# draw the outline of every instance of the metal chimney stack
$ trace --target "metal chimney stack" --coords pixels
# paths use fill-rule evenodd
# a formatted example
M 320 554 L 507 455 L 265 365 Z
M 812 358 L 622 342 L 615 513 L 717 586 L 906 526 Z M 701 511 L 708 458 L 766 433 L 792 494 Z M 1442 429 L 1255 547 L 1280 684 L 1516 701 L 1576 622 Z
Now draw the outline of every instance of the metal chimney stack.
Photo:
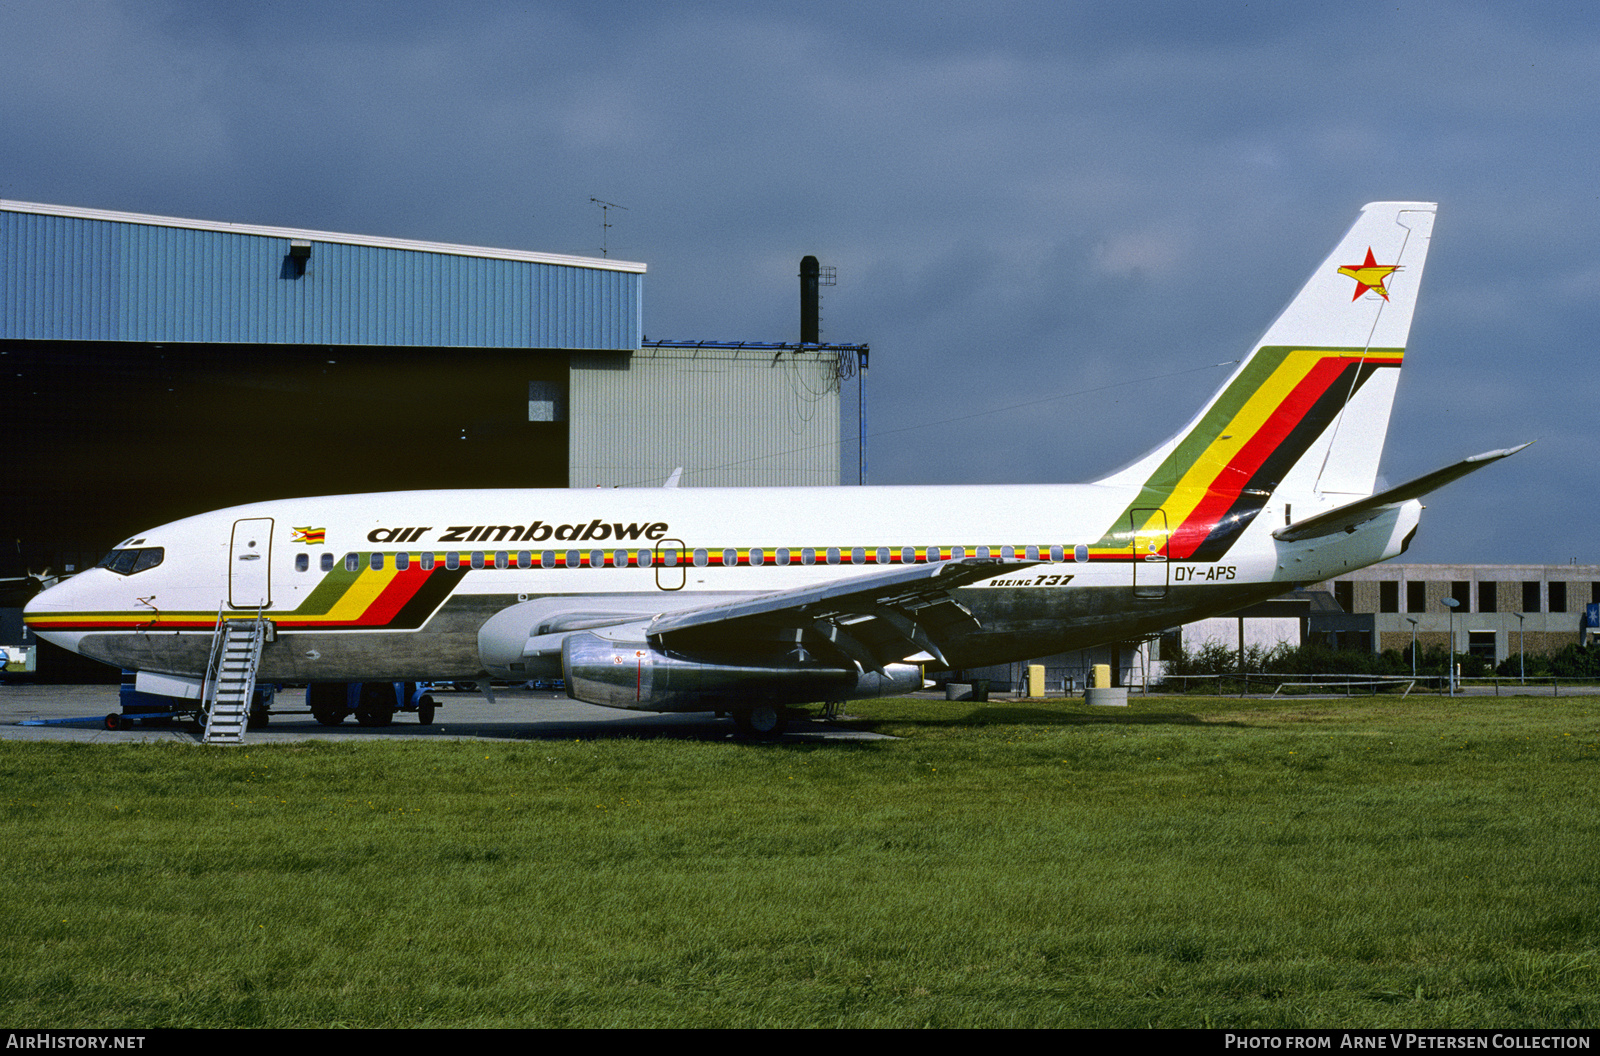
M 821 269 L 818 260 L 815 256 L 808 255 L 802 258 L 800 269 L 801 343 L 820 343 L 820 299 L 819 290 Z

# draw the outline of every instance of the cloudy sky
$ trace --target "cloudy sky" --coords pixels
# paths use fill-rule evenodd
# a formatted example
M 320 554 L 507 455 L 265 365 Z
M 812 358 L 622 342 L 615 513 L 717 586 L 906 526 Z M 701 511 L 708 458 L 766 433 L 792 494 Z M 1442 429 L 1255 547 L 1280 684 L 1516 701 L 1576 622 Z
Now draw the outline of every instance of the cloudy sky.
M 1391 484 L 1476 452 L 1537 438 L 1534 448 L 1435 495 L 1408 561 L 1598 562 L 1600 375 L 1590 358 L 1600 312 L 1600 8 L 1578 3 L 1020 2 L 1016 3 L 310 2 L 0 0 L 0 198 L 199 218 L 591 255 L 602 247 L 598 198 L 623 205 L 606 236 L 611 257 L 647 262 L 644 328 L 649 337 L 796 340 L 798 258 L 810 252 L 839 271 L 824 301 L 824 340 L 870 343 L 870 477 L 875 484 L 1085 480 L 1132 459 L 1188 418 L 1275 315 L 1370 199 L 1428 199 L 1442 203 L 1383 468 Z

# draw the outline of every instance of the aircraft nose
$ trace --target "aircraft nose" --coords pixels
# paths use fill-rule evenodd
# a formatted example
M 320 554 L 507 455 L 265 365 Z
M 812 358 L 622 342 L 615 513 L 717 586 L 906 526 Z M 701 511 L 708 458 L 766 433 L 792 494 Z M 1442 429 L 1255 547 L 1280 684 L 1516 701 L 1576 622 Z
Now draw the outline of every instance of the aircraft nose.
M 53 644 L 75 651 L 82 634 L 65 626 L 82 607 L 80 603 L 81 590 L 75 577 L 49 587 L 37 594 L 26 603 L 23 610 L 24 623 L 32 633 Z
M 26 622 L 36 615 L 54 611 L 54 606 L 44 600 L 49 593 L 59 588 L 62 584 L 56 584 L 41 591 L 27 600 L 22 611 Z

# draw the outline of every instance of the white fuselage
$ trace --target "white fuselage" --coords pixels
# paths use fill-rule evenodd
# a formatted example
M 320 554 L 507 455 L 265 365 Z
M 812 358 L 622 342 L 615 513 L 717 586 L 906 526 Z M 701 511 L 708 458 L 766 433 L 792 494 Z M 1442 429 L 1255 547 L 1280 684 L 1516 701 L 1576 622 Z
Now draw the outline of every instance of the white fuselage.
M 513 491 L 435 491 L 322 497 L 251 504 L 176 521 L 127 540 L 118 551 L 161 551 L 160 561 L 131 574 L 98 567 L 39 595 L 27 609 L 30 623 L 44 638 L 111 664 L 175 675 L 199 675 L 218 615 L 264 612 L 275 628 L 262 660 L 261 678 L 284 682 L 509 677 L 480 653 L 479 631 L 495 613 L 536 598 L 576 612 L 625 612 L 647 617 L 730 597 L 782 591 L 897 566 L 966 557 L 1010 558 L 1026 564 L 955 592 L 984 627 L 945 653 L 953 667 L 986 665 L 1123 640 L 1220 612 L 1398 554 L 1418 517 L 1415 503 L 1349 533 L 1299 544 L 1277 543 L 1269 532 L 1283 516 L 1269 505 L 1218 562 L 1182 562 L 1138 552 L 1131 528 L 1124 548 L 1089 547 L 1130 500 L 1130 489 L 1091 484 L 1021 486 Z

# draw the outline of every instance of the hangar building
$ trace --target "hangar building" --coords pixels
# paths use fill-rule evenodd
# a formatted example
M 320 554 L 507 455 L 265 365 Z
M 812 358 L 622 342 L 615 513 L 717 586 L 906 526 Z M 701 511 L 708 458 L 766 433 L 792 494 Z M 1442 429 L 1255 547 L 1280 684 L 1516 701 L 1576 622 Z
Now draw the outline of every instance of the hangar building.
M 26 572 L 74 572 L 93 565 L 115 542 L 156 524 L 239 503 L 292 496 L 408 489 L 660 485 L 680 466 L 682 486 L 839 484 L 839 388 L 848 360 L 839 345 L 645 340 L 642 263 L 298 229 L 226 223 L 0 200 L 0 376 L 5 379 L 0 428 L 0 610 L 19 610 Z
M 0 374 L 7 378 L 0 427 L 6 459 L 0 493 L 1 576 L 13 568 L 91 564 L 117 540 L 157 523 L 235 503 L 296 495 L 445 487 L 574 487 L 660 484 L 679 466 L 682 485 L 838 484 L 840 356 L 836 350 L 780 344 L 645 341 L 642 317 L 644 263 L 0 201 Z

